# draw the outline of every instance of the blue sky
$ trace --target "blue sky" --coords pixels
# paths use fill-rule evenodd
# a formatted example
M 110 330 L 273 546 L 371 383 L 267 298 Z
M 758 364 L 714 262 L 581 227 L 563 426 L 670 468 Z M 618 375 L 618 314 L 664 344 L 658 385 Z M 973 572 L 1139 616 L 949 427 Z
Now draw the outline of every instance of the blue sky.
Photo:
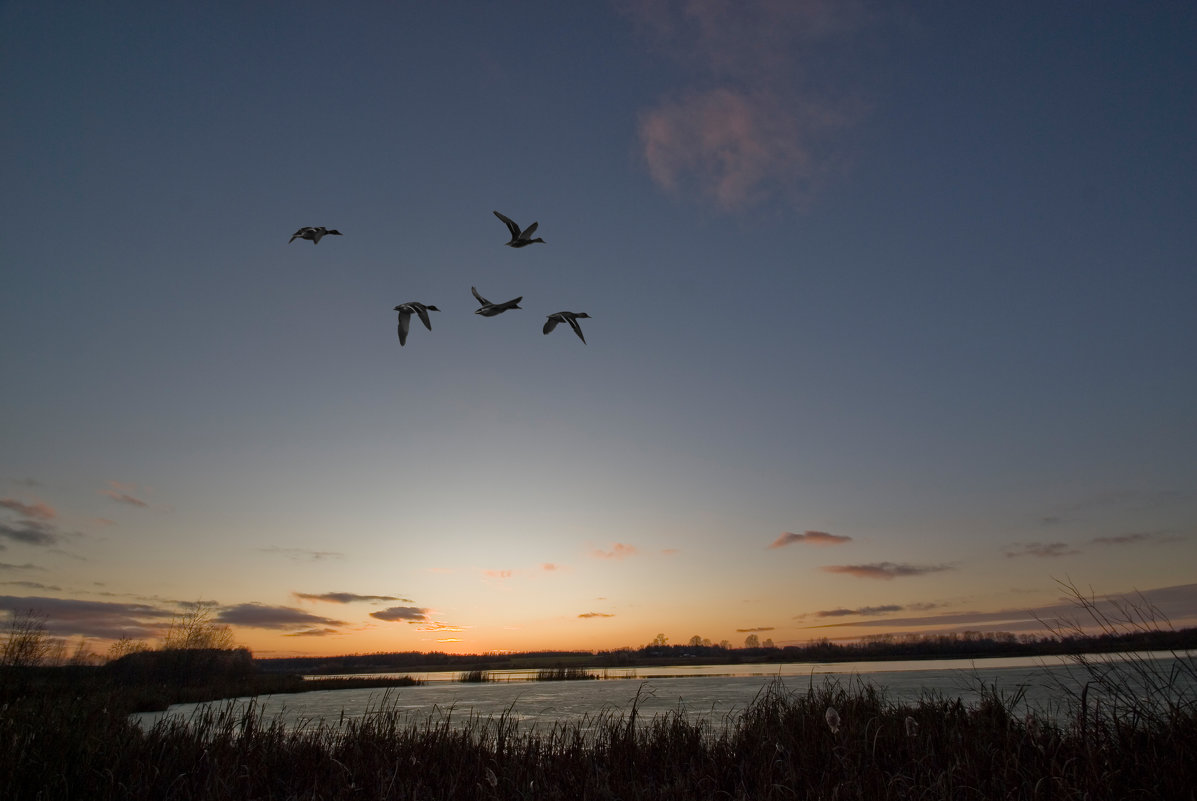
M 1195 413 L 1197 198 L 1197 11 L 1187 4 L 978 4 L 658 1 L 585 4 L 210 5 L 200 9 L 132 2 L 104 8 L 14 1 L 0 5 L 4 214 L 0 347 L 5 387 L 0 405 L 0 609 L 42 609 L 61 636 L 156 638 L 171 614 L 201 599 L 261 655 L 389 650 L 603 648 L 698 635 L 737 642 L 754 629 L 780 643 L 861 633 L 1028 627 L 1059 602 L 1061 578 L 1106 596 L 1145 591 L 1180 625 L 1197 619 L 1197 421 Z M 399 347 L 393 306 L 414 299 L 441 308 Z M 546 244 L 511 250 L 496 208 L 526 226 L 536 220 Z M 587 311 L 584 345 L 565 326 L 542 336 L 546 314 Z M 523 295 L 522 309 L 481 318 L 469 287 L 496 302 Z M 343 231 L 316 244 L 287 238 L 306 224 Z

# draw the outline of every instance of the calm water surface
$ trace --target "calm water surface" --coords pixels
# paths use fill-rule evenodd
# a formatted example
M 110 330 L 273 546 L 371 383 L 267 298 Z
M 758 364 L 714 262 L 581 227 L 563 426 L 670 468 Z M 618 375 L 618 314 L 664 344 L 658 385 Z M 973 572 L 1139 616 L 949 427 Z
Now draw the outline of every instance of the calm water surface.
M 448 719 L 463 724 L 472 717 L 495 718 L 503 715 L 520 722 L 520 728 L 550 728 L 557 722 L 585 723 L 605 714 L 618 715 L 629 713 L 635 700 L 642 718 L 666 712 L 681 712 L 691 719 L 703 718 L 717 728 L 739 715 L 757 694 L 769 687 L 801 692 L 829 681 L 848 687 L 857 681 L 877 685 L 892 702 L 915 701 L 931 693 L 975 704 L 983 687 L 993 687 L 1004 694 L 1024 693 L 1026 707 L 1049 713 L 1059 712 L 1063 698 L 1061 683 L 1079 689 L 1087 676 L 1070 662 L 1058 657 L 1020 657 L 982 660 L 924 660 L 814 664 L 810 663 L 677 666 L 608 670 L 607 680 L 533 681 L 536 671 L 491 671 L 499 682 L 456 683 L 457 672 L 422 674 L 373 674 L 383 676 L 417 675 L 429 683 L 419 686 L 390 689 L 331 690 L 259 697 L 252 700 L 267 719 L 279 718 L 289 725 L 308 725 L 321 720 L 332 723 L 392 709 L 416 726 Z M 180 704 L 164 712 L 134 715 L 146 727 L 168 714 L 188 718 L 204 705 Z M 1165 674 L 1175 659 L 1171 653 L 1148 654 Z M 238 699 L 234 704 L 247 705 L 250 699 Z

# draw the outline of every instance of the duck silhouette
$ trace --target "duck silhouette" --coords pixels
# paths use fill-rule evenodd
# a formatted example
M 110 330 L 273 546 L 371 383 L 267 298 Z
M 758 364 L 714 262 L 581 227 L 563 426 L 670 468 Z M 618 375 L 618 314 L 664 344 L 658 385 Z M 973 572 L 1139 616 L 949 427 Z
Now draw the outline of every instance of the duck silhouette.
M 583 333 L 577 320 L 580 318 L 590 318 L 590 315 L 586 313 L 578 313 L 566 311 L 562 311 L 553 314 L 547 315 L 547 320 L 543 328 L 543 334 L 549 334 L 560 323 L 568 323 L 585 345 L 585 339 Z
M 523 308 L 518 305 L 523 296 L 498 304 L 492 303 L 480 295 L 475 287 L 471 286 L 471 292 L 482 306 L 474 312 L 477 314 L 488 317 L 494 316 L 510 309 L 518 309 Z
M 333 235 L 342 236 L 341 232 L 335 229 L 331 230 L 323 226 L 317 227 L 302 227 L 294 233 L 288 243 L 298 238 L 309 240 L 316 244 L 326 235 Z
M 509 218 L 497 211 L 493 211 L 494 215 L 506 224 L 511 235 L 510 241 L 504 244 L 511 247 L 521 248 L 534 243 L 544 243 L 543 239 L 539 237 L 533 239 L 531 237 L 538 227 L 538 222 L 533 223 L 525 229 L 521 231 L 519 225 Z
M 428 311 L 440 311 L 436 306 L 428 305 L 418 302 L 409 302 L 395 306 L 394 310 L 398 312 L 398 336 L 401 346 L 405 345 L 410 326 L 411 315 L 416 314 L 427 329 L 431 330 Z

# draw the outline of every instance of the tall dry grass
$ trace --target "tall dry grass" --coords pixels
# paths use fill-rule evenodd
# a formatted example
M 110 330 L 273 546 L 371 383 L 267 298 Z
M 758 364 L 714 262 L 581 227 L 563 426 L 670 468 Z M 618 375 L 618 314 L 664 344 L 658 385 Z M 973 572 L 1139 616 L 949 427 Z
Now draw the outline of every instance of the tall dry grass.
M 1020 698 L 989 691 L 975 706 L 945 697 L 926 697 L 914 704 L 895 704 L 873 685 L 849 681 L 790 691 L 778 682 L 763 690 L 742 714 L 720 726 L 676 712 L 645 720 L 635 704 L 626 715 L 605 711 L 577 723 L 525 729 L 511 712 L 492 719 L 442 715 L 414 721 L 385 700 L 361 718 L 310 722 L 292 728 L 263 717 L 256 705 L 215 704 L 204 708 L 190 721 L 168 718 L 146 731 L 131 724 L 112 698 L 23 699 L 0 710 L 0 799 L 15 799 L 531 799 L 1168 799 L 1193 798 L 1196 777 L 1197 727 L 1191 708 L 1160 720 L 1091 714 L 1060 720 L 1022 712 Z M 829 724 L 829 709 L 836 712 L 835 731 Z

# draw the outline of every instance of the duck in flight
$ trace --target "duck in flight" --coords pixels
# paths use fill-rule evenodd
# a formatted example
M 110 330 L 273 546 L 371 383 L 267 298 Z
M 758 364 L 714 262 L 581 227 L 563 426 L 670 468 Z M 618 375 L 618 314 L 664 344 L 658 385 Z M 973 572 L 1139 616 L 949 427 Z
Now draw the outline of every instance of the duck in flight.
M 523 308 L 518 305 L 523 296 L 521 296 L 503 303 L 497 304 L 492 303 L 484 298 L 477 292 L 476 288 L 472 286 L 470 291 L 482 306 L 474 312 L 487 317 L 495 316 L 509 309 L 518 309 Z
M 288 243 L 297 238 L 309 240 L 317 245 L 321 238 L 326 235 L 343 235 L 337 230 L 330 230 L 323 226 L 317 227 L 302 227 L 294 233 Z
M 580 318 L 591 318 L 587 313 L 577 313 L 566 311 L 562 311 L 553 314 L 547 315 L 547 320 L 543 328 L 543 334 L 549 334 L 560 323 L 568 323 L 585 345 L 585 339 L 583 333 L 577 320 Z
M 401 346 L 405 345 L 410 326 L 411 314 L 416 314 L 427 329 L 431 330 L 428 311 L 440 311 L 435 305 L 428 305 L 418 302 L 409 302 L 393 307 L 398 313 L 398 336 Z
M 538 226 L 538 222 L 532 223 L 528 228 L 521 231 L 519 225 L 509 218 L 497 211 L 493 211 L 494 215 L 506 224 L 510 232 L 511 236 L 510 241 L 504 244 L 511 247 L 520 248 L 535 243 L 545 243 L 541 237 L 531 238 Z

